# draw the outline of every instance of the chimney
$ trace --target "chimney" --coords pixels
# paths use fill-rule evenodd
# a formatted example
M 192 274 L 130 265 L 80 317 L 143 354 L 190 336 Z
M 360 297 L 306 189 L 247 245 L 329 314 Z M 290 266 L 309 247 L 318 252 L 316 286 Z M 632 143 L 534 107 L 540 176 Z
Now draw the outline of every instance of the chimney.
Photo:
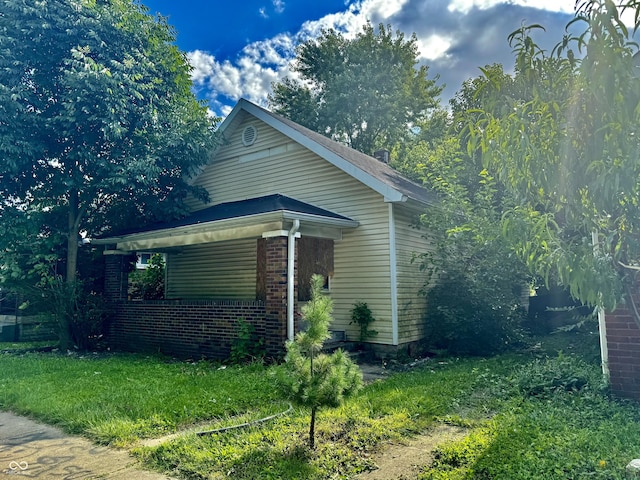
M 382 162 L 382 163 L 389 164 L 390 158 L 390 154 L 389 150 L 383 149 L 374 152 L 373 156 L 378 160 Z

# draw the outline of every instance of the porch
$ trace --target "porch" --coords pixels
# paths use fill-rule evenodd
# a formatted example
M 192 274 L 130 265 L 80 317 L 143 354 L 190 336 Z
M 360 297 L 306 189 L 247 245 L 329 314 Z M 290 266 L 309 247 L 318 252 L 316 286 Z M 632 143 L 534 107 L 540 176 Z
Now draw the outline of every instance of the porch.
M 176 223 L 159 225 L 144 231 L 132 232 L 98 241 L 106 246 L 105 295 L 113 305 L 114 313 L 110 328 L 110 342 L 116 348 L 135 351 L 154 351 L 186 358 L 228 358 L 233 341 L 238 337 L 239 319 L 251 325 L 262 340 L 266 355 L 270 357 L 282 356 L 286 339 L 291 339 L 299 328 L 297 311 L 299 275 L 304 279 L 314 273 L 330 274 L 333 269 L 333 240 L 341 238 L 343 228 L 355 228 L 358 224 L 350 219 L 286 197 L 276 195 L 214 206 Z M 129 301 L 127 295 L 129 254 L 137 250 L 165 252 L 168 256 L 166 275 L 170 282 L 168 299 L 156 301 Z

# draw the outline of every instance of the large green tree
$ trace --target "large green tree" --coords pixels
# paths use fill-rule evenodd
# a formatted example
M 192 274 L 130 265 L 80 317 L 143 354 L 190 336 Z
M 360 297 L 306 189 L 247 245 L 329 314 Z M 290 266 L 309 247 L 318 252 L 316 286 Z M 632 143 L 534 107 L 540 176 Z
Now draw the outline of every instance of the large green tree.
M 303 43 L 298 49 L 292 70 L 298 74 L 297 79 L 289 78 L 274 85 L 269 100 L 271 107 L 277 112 L 307 127 L 368 154 L 380 148 L 391 149 L 408 134 L 409 128 L 426 119 L 438 105 L 438 97 L 442 89 L 435 80 L 427 78 L 428 70 L 427 66 L 418 66 L 418 49 L 415 35 L 407 40 L 401 32 L 392 33 L 391 27 L 379 26 L 377 32 L 371 24 L 367 24 L 352 40 L 334 30 L 323 31 L 320 37 Z
M 620 7 L 610 0 L 587 0 L 579 3 L 568 32 L 579 30 L 579 34 L 563 38 L 551 56 L 537 47 L 530 34 L 531 28 L 524 27 L 510 37 L 516 55 L 516 67 L 528 90 L 521 98 L 500 98 L 509 103 L 508 113 L 499 115 L 487 109 L 471 131 L 474 140 L 470 145 L 482 147 L 484 164 L 508 187 L 516 204 L 503 215 L 503 230 L 533 271 L 548 279 L 554 279 L 569 288 L 573 296 L 588 304 L 613 308 L 621 298 L 625 287 L 640 265 L 640 96 L 640 85 L 635 58 L 637 47 L 631 37 L 639 23 L 640 3 L 636 0 L 630 0 Z M 623 11 L 632 12 L 634 31 L 629 31 L 621 16 Z M 501 79 L 489 76 L 488 81 L 500 84 Z
M 136 224 L 181 213 L 181 200 L 190 192 L 202 197 L 205 193 L 190 188 L 186 179 L 205 163 L 214 141 L 213 130 L 215 123 L 191 92 L 190 70 L 185 55 L 174 46 L 175 35 L 164 19 L 149 15 L 145 8 L 131 0 L 0 0 L 0 214 L 3 218 L 0 250 L 1 276 L 19 277 L 42 261 L 52 261 L 61 256 L 66 264 L 64 276 L 71 284 L 76 278 L 78 243 L 82 234 L 93 235 L 125 225 L 135 219 Z

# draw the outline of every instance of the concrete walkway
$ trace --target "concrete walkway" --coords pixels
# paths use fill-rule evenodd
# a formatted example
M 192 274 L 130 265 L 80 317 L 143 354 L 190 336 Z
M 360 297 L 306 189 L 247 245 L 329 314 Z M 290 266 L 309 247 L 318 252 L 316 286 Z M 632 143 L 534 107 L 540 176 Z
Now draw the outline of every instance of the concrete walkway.
M 125 451 L 96 445 L 83 438 L 68 435 L 56 428 L 38 423 L 26 418 L 6 412 L 0 412 L 0 479 L 21 478 L 79 480 L 84 479 L 135 480 L 170 480 L 170 477 L 141 469 L 134 458 Z

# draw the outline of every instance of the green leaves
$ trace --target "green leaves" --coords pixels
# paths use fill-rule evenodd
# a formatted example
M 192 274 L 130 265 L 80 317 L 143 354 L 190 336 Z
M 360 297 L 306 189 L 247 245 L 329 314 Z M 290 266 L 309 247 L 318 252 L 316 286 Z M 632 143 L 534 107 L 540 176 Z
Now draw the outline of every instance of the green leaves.
M 340 33 L 333 30 L 323 31 L 319 38 L 307 41 L 298 48 L 294 69 L 300 74 L 302 82 L 287 79 L 275 85 L 269 101 L 275 111 L 318 132 L 344 143 L 364 153 L 371 154 L 378 148 L 391 149 L 405 137 L 409 128 L 425 119 L 438 106 L 437 98 L 443 88 L 436 86 L 436 81 L 427 79 L 428 69 L 424 67 L 416 68 L 418 53 L 416 38 L 406 39 L 400 31 L 393 35 L 391 27 L 379 26 L 377 31 L 368 23 L 354 39 L 347 39 Z
M 640 259 L 636 238 L 639 226 L 638 205 L 640 169 L 638 140 L 640 89 L 633 57 L 637 48 L 620 16 L 622 11 L 635 5 L 631 0 L 621 7 L 608 0 L 591 0 L 580 3 L 575 19 L 569 25 L 584 27 L 583 33 L 573 37 L 564 37 L 549 58 L 531 39 L 530 30 L 539 26 L 524 27 L 510 36 L 516 57 L 516 84 L 520 86 L 521 97 L 509 100 L 511 111 L 505 114 L 486 108 L 473 127 L 473 135 L 482 149 L 484 165 L 511 191 L 517 207 L 504 216 L 504 230 L 534 273 L 542 275 L 547 282 L 558 281 L 569 287 L 575 297 L 586 303 L 613 308 L 620 298 L 626 274 L 617 261 L 635 265 Z M 600 248 L 595 256 L 590 234 L 600 231 Z M 572 44 L 584 56 L 578 60 L 570 48 Z M 492 99 L 501 98 L 499 88 Z
M 331 320 L 332 300 L 322 293 L 323 277 L 319 275 L 312 275 L 312 298 L 303 309 L 303 317 L 308 323 L 308 330 L 297 333 L 294 342 L 287 342 L 286 375 L 281 378 L 287 394 L 297 405 L 311 408 L 312 418 L 310 432 L 310 447 L 314 447 L 314 426 L 316 410 L 323 407 L 336 407 L 342 404 L 343 400 L 358 391 L 362 385 L 362 375 L 358 366 L 353 363 L 346 353 L 339 350 L 330 355 L 321 353 L 323 342 L 330 337 L 328 329 Z
M 197 192 L 188 183 L 188 176 L 207 162 L 209 152 L 216 142 L 212 132 L 216 122 L 208 118 L 206 108 L 198 103 L 191 91 L 190 68 L 184 56 L 174 45 L 174 33 L 163 19 L 150 16 L 142 6 L 129 0 L 110 0 L 102 2 L 87 2 L 79 0 L 44 0 L 33 5 L 15 0 L 0 0 L 0 179 L 0 197 L 9 203 L 0 206 L 0 211 L 9 206 L 25 210 L 55 205 L 67 210 L 68 222 L 56 223 L 48 210 L 42 210 L 43 229 L 60 229 L 59 233 L 73 239 L 78 236 L 78 226 L 91 236 L 109 229 L 121 228 L 133 219 L 138 223 L 177 215 L 182 209 L 181 202 L 189 192 Z M 73 276 L 75 267 L 70 256 L 68 276 Z M 72 231 L 64 227 L 65 223 L 76 226 Z M 58 246 L 58 255 L 63 256 L 65 251 Z M 71 240 L 68 251 L 75 249 Z

